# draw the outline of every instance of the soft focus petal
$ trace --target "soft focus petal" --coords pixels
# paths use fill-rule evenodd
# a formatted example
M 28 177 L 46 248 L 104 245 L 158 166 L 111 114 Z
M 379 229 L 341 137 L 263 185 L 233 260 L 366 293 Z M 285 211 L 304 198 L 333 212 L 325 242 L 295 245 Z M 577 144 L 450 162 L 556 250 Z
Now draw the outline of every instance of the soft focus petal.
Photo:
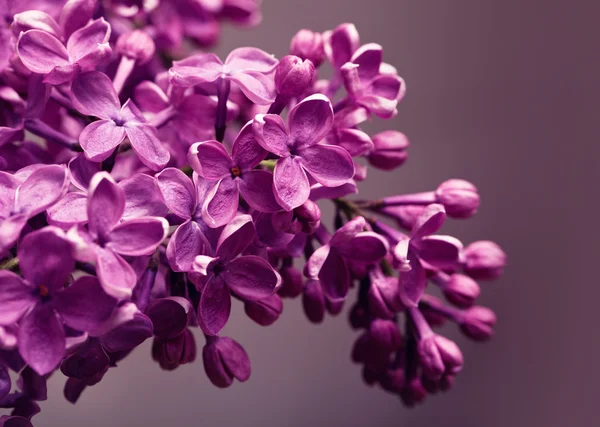
M 236 216 L 232 221 L 228 223 L 222 231 L 217 244 L 216 250 L 216 254 L 224 263 L 234 258 L 244 250 L 252 241 L 255 235 L 255 228 L 251 217 L 245 214 Z
M 49 74 L 56 66 L 66 66 L 70 64 L 69 55 L 66 49 L 63 45 L 57 38 L 46 32 L 41 30 L 30 30 L 21 34 L 17 43 L 17 51 L 22 62 L 30 71 L 41 74 Z
M 414 251 L 409 249 L 407 254 L 410 270 L 401 272 L 399 280 L 399 290 L 402 303 L 407 307 L 416 307 L 422 296 L 427 283 L 426 279 L 425 272 L 417 256 Z
M 344 248 L 350 246 L 352 241 L 358 233 L 362 232 L 365 228 L 366 222 L 364 218 L 359 216 L 349 221 L 336 231 L 332 237 L 329 243 L 332 247 Z
M 377 76 L 382 62 L 383 52 L 383 47 L 375 43 L 369 43 L 360 47 L 353 55 L 351 62 L 360 66 L 357 70 L 361 80 L 366 81 L 370 80 Z
M 113 228 L 108 237 L 107 247 L 120 254 L 134 256 L 148 255 L 152 253 L 165 238 L 167 236 L 169 227 L 167 220 L 159 217 L 143 217 L 141 218 L 136 218 L 125 221 Z
M 51 16 L 44 12 L 37 10 L 29 10 L 14 15 L 11 28 L 16 38 L 23 32 L 33 29 L 41 30 L 54 36 L 58 39 L 62 39 L 62 30 L 56 21 Z
M 272 75 L 266 75 L 260 72 L 252 71 L 242 72 L 236 73 L 229 77 L 232 81 L 236 82 L 246 97 L 256 104 L 261 105 L 271 104 L 275 99 L 277 95 L 274 80 Z
M 89 228 L 92 233 L 98 236 L 106 237 L 109 232 L 119 221 L 123 214 L 125 206 L 125 195 L 123 191 L 106 172 L 95 174 L 92 180 L 88 194 L 88 214 Z
M 114 150 L 125 138 L 126 134 L 124 128 L 116 125 L 112 120 L 100 120 L 92 123 L 84 128 L 79 137 L 79 141 L 84 151 L 86 156 L 90 161 L 99 162 L 107 159 L 112 154 Z
M 42 285 L 53 291 L 66 284 L 68 278 L 75 266 L 75 261 L 72 254 L 72 246 L 62 231 L 55 227 L 47 227 L 33 232 L 25 236 L 22 240 L 18 250 L 19 265 L 24 278 L 33 285 L 41 286 Z
M 20 325 L 18 339 L 20 353 L 23 358 L 32 369 L 40 375 L 45 375 L 53 371 L 58 365 L 64 354 L 66 342 L 65 335 L 62 324 L 55 312 L 50 305 L 44 304 L 39 304 L 31 313 L 24 318 Z
M 195 221 L 187 221 L 180 225 L 170 239 L 167 247 L 166 254 L 170 266 L 174 271 L 185 272 L 190 271 L 194 258 L 198 255 L 210 253 L 210 245 L 199 226 Z
M 93 21 L 84 27 L 77 30 L 70 36 L 67 42 L 67 50 L 69 53 L 73 62 L 76 62 L 98 48 L 99 44 L 107 43 L 110 37 L 111 31 L 111 26 L 102 18 Z
M 350 155 L 346 150 L 338 146 L 318 144 L 301 150 L 300 154 L 302 158 L 302 166 L 322 185 L 333 187 L 337 187 L 344 184 L 354 176 L 354 164 Z
M 222 144 L 217 141 L 207 141 L 194 144 L 190 149 L 189 156 L 195 156 L 194 162 L 190 161 L 191 166 L 200 166 L 195 171 L 201 176 L 211 181 L 216 181 L 231 175 L 230 170 L 234 165 L 230 156 Z
M 87 222 L 87 195 L 80 193 L 74 192 L 67 194 L 55 204 L 48 208 L 48 223 L 65 228 L 71 227 L 70 226 Z
M 168 210 L 163 202 L 156 180 L 151 176 L 144 174 L 136 174 L 122 181 L 118 185 L 124 190 L 125 196 L 125 209 L 123 215 L 123 219 L 132 218 L 137 218 L 145 216 L 163 216 L 167 214 Z
M 362 232 L 357 234 L 354 238 L 350 240 L 349 244 L 339 248 L 340 251 L 345 258 L 366 263 L 374 263 L 382 259 L 389 252 L 389 245 L 386 239 L 374 232 Z
M 241 194 L 244 199 L 252 208 L 262 212 L 275 212 L 282 209 L 277 202 L 273 193 L 273 175 L 269 172 L 261 170 L 252 170 L 243 173 L 242 177 L 239 181 L 239 189 Z
M 359 46 L 360 41 L 358 32 L 354 24 L 348 23 L 340 24 L 335 30 L 324 34 L 324 42 L 325 51 L 329 60 L 335 68 L 339 68 L 344 64 L 350 60 L 353 54 Z
M 310 192 L 310 185 L 306 174 L 300 164 L 300 158 L 284 157 L 277 161 L 274 171 L 274 194 L 278 204 L 286 210 L 291 210 L 303 204 L 308 199 Z
M 331 249 L 320 270 L 318 277 L 320 280 L 324 291 L 328 298 L 333 301 L 337 301 L 345 299 L 349 289 L 350 281 L 350 277 L 347 265 L 340 253 L 335 249 Z
M 209 83 L 213 82 L 221 75 L 223 68 L 223 64 L 215 54 L 210 53 L 208 54 L 197 54 L 180 61 L 175 61 L 173 66 L 169 72 L 171 80 L 174 84 L 187 87 L 202 83 Z
M 45 210 L 59 199 L 66 193 L 69 183 L 69 174 L 65 167 L 58 165 L 50 165 L 41 167 L 31 174 L 22 185 L 18 188 L 15 203 L 15 211 L 19 213 L 25 213 L 29 216 L 33 216 Z
M 223 280 L 219 277 L 214 277 L 207 283 L 202 292 L 198 309 L 198 321 L 203 332 L 209 335 L 216 335 L 226 324 L 230 314 L 231 308 L 231 297 L 228 288 Z
M 93 175 L 101 170 L 99 163 L 90 161 L 82 154 L 78 154 L 69 161 L 68 166 L 71 176 L 71 183 L 80 190 L 87 191 Z
M 277 59 L 273 56 L 257 48 L 249 47 L 243 47 L 232 50 L 225 61 L 226 70 L 230 72 L 239 71 L 256 71 L 264 73 L 268 73 L 274 70 L 278 63 Z
M 33 293 L 33 289 L 26 284 L 20 277 L 10 271 L 0 270 L 0 306 L 3 308 L 0 311 L 0 325 L 11 325 L 19 320 L 22 316 L 37 300 Z
M 241 129 L 232 146 L 232 158 L 234 163 L 243 170 L 248 170 L 253 168 L 266 158 L 267 152 L 258 142 L 253 126 L 252 121 L 250 121 Z
M 352 180 L 342 185 L 335 187 L 327 187 L 317 183 L 311 187 L 310 195 L 310 199 L 314 201 L 325 199 L 334 199 L 344 197 L 351 194 L 357 194 L 358 190 L 355 182 Z
M 256 116 L 252 126 L 258 138 L 259 144 L 266 150 L 279 156 L 284 156 L 289 153 L 290 138 L 289 138 L 285 123 L 279 115 L 273 114 L 260 114 Z
M 145 313 L 152 321 L 154 328 L 154 335 L 163 338 L 173 338 L 181 334 L 187 326 L 188 320 L 188 314 L 192 309 L 190 302 L 186 299 L 181 297 L 169 297 L 156 300 L 147 307 Z
M 93 15 L 98 5 L 97 0 L 68 0 L 65 4 L 60 15 L 59 22 L 63 29 L 64 29 L 65 37 L 69 37 L 76 30 L 86 25 Z
M 125 131 L 131 143 L 133 149 L 144 164 L 154 171 L 159 171 L 169 162 L 170 156 L 169 152 L 160 141 L 157 136 L 156 131 L 153 127 L 144 124 L 139 125 L 125 126 Z
M 118 117 L 121 105 L 111 80 L 106 74 L 95 71 L 91 71 L 82 74 L 74 81 L 71 88 L 71 92 L 74 105 L 82 114 L 94 116 L 104 119 L 113 119 Z
M 97 252 L 97 273 L 100 281 L 105 292 L 115 298 L 120 299 L 129 298 L 136 284 L 137 278 L 135 272 L 129 264 L 119 255 L 108 249 L 99 249 Z
M 421 239 L 418 243 L 418 255 L 422 260 L 435 267 L 441 269 L 452 269 L 456 267 L 459 260 L 459 256 L 463 246 L 459 240 L 451 236 L 428 236 Z
M 236 294 L 242 298 L 250 300 L 259 300 L 267 297 L 273 294 L 280 281 L 280 278 L 267 261 L 257 256 L 248 255 L 237 258 L 227 264 L 226 270 L 223 273 L 223 278 L 231 290 Z
M 296 148 L 308 147 L 316 144 L 322 140 L 329 132 L 333 124 L 333 109 L 331 103 L 327 97 L 321 94 L 317 94 L 306 98 L 299 103 L 290 111 L 288 119 L 290 130 L 290 135 Z
M 83 276 L 76 280 L 67 288 L 56 294 L 55 308 L 67 325 L 79 331 L 89 331 L 95 329 L 102 322 L 108 319 L 116 305 L 117 301 L 103 290 L 98 279 L 92 276 Z
M 176 168 L 168 168 L 156 175 L 158 186 L 168 208 L 177 215 L 182 218 L 190 218 L 196 208 L 196 191 L 192 182 L 188 176 L 183 172 Z
M 239 193 L 237 185 L 231 178 L 224 178 L 216 183 L 207 196 L 204 204 L 202 208 L 202 218 L 209 226 L 214 228 L 222 226 L 228 223 L 235 215 L 238 209 L 239 197 Z
M 411 232 L 411 239 L 417 240 L 425 236 L 428 236 L 438 231 L 444 223 L 446 218 L 446 213 L 444 207 L 440 204 L 430 204 L 417 219 L 417 220 Z

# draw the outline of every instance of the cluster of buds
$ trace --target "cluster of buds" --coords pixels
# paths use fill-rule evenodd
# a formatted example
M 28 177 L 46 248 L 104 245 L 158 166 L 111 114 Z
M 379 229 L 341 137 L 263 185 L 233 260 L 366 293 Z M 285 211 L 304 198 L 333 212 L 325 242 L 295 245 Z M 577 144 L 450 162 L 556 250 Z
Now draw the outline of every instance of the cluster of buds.
M 238 342 L 221 334 L 229 319 L 233 299 L 242 300 L 247 317 L 261 326 L 271 325 L 282 315 L 285 299 L 301 298 L 307 318 L 316 324 L 342 312 L 353 294 L 357 298 L 350 311 L 351 327 L 362 330 L 351 356 L 362 365 L 365 381 L 400 395 L 407 405 L 418 403 L 429 393 L 449 389 L 464 360 L 456 344 L 431 329 L 449 320 L 458 324 L 466 336 L 480 341 L 491 337 L 496 316 L 488 309 L 474 305 L 481 289 L 475 280 L 497 279 L 506 264 L 506 256 L 494 242 L 479 241 L 464 247 L 457 238 L 436 234 L 447 217 L 468 218 L 477 212 L 480 197 L 471 182 L 448 180 L 435 191 L 370 200 L 356 200 L 359 182 L 366 180 L 369 166 L 389 172 L 405 162 L 409 143 L 404 134 L 391 130 L 370 136 L 360 126 L 370 118 L 392 119 L 406 86 L 393 67 L 383 61 L 383 48 L 375 43 L 361 44 L 357 29 L 350 23 L 322 33 L 302 30 L 293 37 L 289 55 L 279 59 L 253 46 L 234 49 L 224 61 L 214 54 L 190 50 L 185 38 L 204 46 L 215 42 L 221 18 L 249 25 L 261 19 L 256 0 L 169 1 L 28 0 L 8 3 L 2 12 L 9 27 L 0 29 L 0 234 L 0 407 L 12 410 L 0 419 L 0 425 L 29 426 L 46 394 L 46 378 L 57 370 L 66 376 L 64 397 L 75 404 L 84 391 L 115 371 L 117 364 L 142 342 L 152 339 L 152 358 L 166 371 L 197 360 L 197 340 L 203 336 L 202 361 L 209 380 L 219 388 L 250 378 L 250 356 Z M 331 227 L 321 215 L 320 204 L 329 200 L 337 209 Z M 440 289 L 447 302 L 425 293 L 428 282 Z M 318 78 L 326 59 L 333 69 L 331 79 Z M 20 377 L 14 387 L 8 372 L 13 371 Z

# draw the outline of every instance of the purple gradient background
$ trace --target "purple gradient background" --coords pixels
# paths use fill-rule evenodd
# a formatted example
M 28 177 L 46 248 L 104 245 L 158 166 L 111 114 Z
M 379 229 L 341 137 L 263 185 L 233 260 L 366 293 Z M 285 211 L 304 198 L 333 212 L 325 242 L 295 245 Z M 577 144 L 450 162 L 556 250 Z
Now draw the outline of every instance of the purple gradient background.
M 291 36 L 302 27 L 323 31 L 343 22 L 355 22 L 363 41 L 383 44 L 386 61 L 394 64 L 407 82 L 408 94 L 400 106 L 398 117 L 390 122 L 375 121 L 371 129 L 396 128 L 405 132 L 412 142 L 408 164 L 391 175 L 373 171 L 361 190 L 372 197 L 433 189 L 446 178 L 463 177 L 476 183 L 484 196 L 479 214 L 469 222 L 452 221 L 444 230 L 468 242 L 479 239 L 497 240 L 509 254 L 510 265 L 503 280 L 483 285 L 482 303 L 494 308 L 500 318 L 495 339 L 484 345 L 470 343 L 450 327 L 448 334 L 458 340 L 467 361 L 452 393 L 431 398 L 415 410 L 405 409 L 396 397 L 363 385 L 358 367 L 350 363 L 349 354 L 355 335 L 348 327 L 345 314 L 314 327 L 304 319 L 299 301 L 286 302 L 283 318 L 272 327 L 262 328 L 245 319 L 241 306 L 237 305 L 225 333 L 241 341 L 252 358 L 253 372 L 250 381 L 222 391 L 210 385 L 199 362 L 170 373 L 160 371 L 149 355 L 149 342 L 140 348 L 100 384 L 86 391 L 76 407 L 63 400 L 60 374 L 51 380 L 50 398 L 36 418 L 35 426 L 216 426 L 461 426 L 600 426 L 597 404 L 599 345 L 597 329 L 591 327 L 600 294 L 592 257 L 598 253 L 596 227 L 588 226 L 597 215 L 598 149 L 600 98 L 599 8 L 594 2 L 547 1 L 333 0 L 266 0 L 263 26 L 249 32 L 226 27 L 219 51 L 221 55 L 240 45 L 256 45 L 279 56 L 286 54 Z

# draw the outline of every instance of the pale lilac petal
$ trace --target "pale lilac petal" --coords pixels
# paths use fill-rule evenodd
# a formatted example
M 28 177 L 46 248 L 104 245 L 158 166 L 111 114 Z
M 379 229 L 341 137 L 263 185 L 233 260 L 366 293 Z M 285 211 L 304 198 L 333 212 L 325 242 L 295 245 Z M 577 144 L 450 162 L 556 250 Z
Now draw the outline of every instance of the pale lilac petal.
M 294 142 L 294 147 L 299 148 L 308 147 L 316 144 L 322 140 L 328 134 L 332 127 L 334 115 L 331 103 L 326 96 L 320 94 L 316 94 L 306 98 L 299 103 L 290 111 L 288 120 L 290 131 L 290 135 Z
M 100 162 L 107 159 L 118 145 L 125 139 L 126 133 L 124 128 L 115 124 L 112 120 L 100 120 L 92 123 L 84 128 L 79 137 L 79 141 L 84 151 L 87 158 L 91 161 L 96 162 Z
M 223 273 L 223 278 L 231 290 L 236 294 L 242 298 L 250 300 L 259 300 L 267 297 L 273 294 L 276 288 L 280 283 L 281 279 L 266 260 L 257 256 L 249 255 L 239 257 L 228 263 L 226 269 Z
M 221 277 L 214 277 L 207 283 L 202 292 L 198 309 L 198 322 L 203 332 L 209 335 L 217 335 L 225 325 L 229 317 L 231 309 L 231 297 L 227 286 Z
M 81 71 L 84 72 L 91 71 L 95 70 L 97 66 L 101 65 L 109 60 L 112 54 L 112 50 L 109 43 L 99 44 L 95 49 L 94 49 L 81 58 L 77 60 L 76 64 Z
M 346 263 L 340 253 L 333 247 L 329 252 L 319 272 L 318 277 L 325 293 L 330 300 L 335 301 L 339 301 L 345 299 L 349 289 L 350 281 L 350 275 Z
M 457 239 L 451 236 L 426 236 L 418 241 L 416 244 L 419 257 L 424 261 L 434 267 L 445 270 L 455 268 L 459 260 L 460 253 L 463 247 L 462 243 Z
M 259 144 L 251 121 L 249 121 L 240 131 L 233 144 L 232 149 L 232 158 L 234 163 L 243 170 L 248 170 L 253 168 L 261 162 L 267 155 L 267 151 Z
M 110 231 L 119 221 L 123 214 L 125 206 L 125 195 L 123 191 L 106 172 L 102 172 L 95 175 L 92 180 L 88 194 L 88 213 L 89 229 L 94 235 L 99 236 L 106 237 Z
M 119 255 L 108 249 L 101 249 L 99 248 L 96 253 L 97 263 L 97 271 L 98 277 L 103 288 L 106 293 L 118 299 L 124 299 L 128 298 L 132 295 L 132 291 L 136 284 L 137 278 L 135 272 L 129 264 Z
M 113 228 L 108 236 L 108 240 L 106 247 L 122 255 L 136 256 L 147 255 L 151 254 L 166 237 L 168 233 L 169 225 L 167 219 L 156 217 L 141 217 L 125 221 Z
M 359 65 L 358 72 L 361 80 L 365 81 L 370 80 L 377 76 L 382 62 L 383 54 L 383 49 L 381 45 L 374 43 L 369 43 L 360 47 L 353 55 L 351 61 L 355 64 Z
M 310 185 L 306 174 L 300 164 L 300 158 L 284 157 L 277 161 L 274 171 L 274 194 L 278 204 L 286 210 L 291 210 L 303 204 L 308 199 L 310 192 Z
M 151 169 L 155 171 L 161 170 L 169 161 L 170 157 L 170 153 L 158 139 L 154 128 L 148 125 L 142 124 L 134 126 L 126 126 L 125 130 L 130 141 L 133 149 L 143 163 Z
M 114 119 L 118 117 L 121 105 L 111 80 L 106 74 L 95 71 L 91 71 L 82 74 L 74 81 L 71 88 L 72 98 L 74 105 L 82 114 L 94 116 L 104 119 Z
M 50 165 L 41 167 L 31 174 L 19 188 L 18 188 L 15 201 L 15 210 L 19 213 L 25 213 L 30 216 L 35 215 L 45 210 L 59 199 L 64 196 L 68 188 L 69 182 L 69 176 L 68 171 L 65 167 L 57 165 Z
M 335 68 L 339 68 L 344 64 L 350 60 L 353 54 L 359 46 L 360 42 L 358 31 L 354 25 L 355 24 L 345 23 L 340 25 L 334 30 L 324 34 L 324 42 L 325 51 L 329 60 Z
M 83 276 L 76 280 L 67 288 L 56 294 L 55 308 L 65 323 L 69 326 L 77 330 L 87 332 L 95 329 L 103 322 L 108 319 L 116 305 L 116 299 L 108 295 L 102 288 L 98 279 L 92 276 Z
M 352 158 L 346 150 L 338 146 L 318 144 L 307 148 L 302 149 L 299 153 L 301 157 L 301 164 L 311 175 L 318 182 L 323 185 L 333 187 L 337 187 L 344 184 L 354 176 L 355 170 Z
M 209 226 L 214 228 L 222 226 L 228 223 L 235 215 L 237 211 L 239 202 L 239 192 L 237 184 L 230 178 L 224 178 L 215 184 L 207 196 L 202 208 L 202 218 Z
M 73 62 L 76 62 L 98 48 L 98 44 L 103 44 L 108 42 L 111 34 L 111 26 L 102 18 L 93 21 L 84 27 L 77 30 L 70 36 L 67 42 L 67 50 L 69 53 Z
M 341 129 L 337 131 L 337 139 L 336 144 L 345 149 L 352 157 L 361 156 L 370 151 L 373 150 L 374 146 L 373 142 L 368 134 L 358 129 Z
M 69 161 L 68 167 L 71 174 L 71 181 L 74 186 L 81 190 L 86 191 L 89 187 L 93 175 L 101 170 L 100 163 L 91 161 L 85 158 L 84 154 L 78 154 Z
M 226 262 L 234 258 L 244 250 L 253 240 L 255 233 L 254 225 L 251 216 L 245 214 L 237 216 L 225 226 L 219 238 L 216 248 L 216 255 L 220 258 L 222 262 Z
M 389 119 L 394 117 L 397 113 L 396 107 L 398 102 L 395 100 L 390 100 L 380 96 L 367 95 L 360 98 L 360 104 L 367 108 L 370 112 L 384 119 Z
M 16 190 L 21 182 L 12 175 L 8 173 L 4 172 L 0 172 L 0 218 L 4 218 L 9 217 L 14 206 L 14 201 L 16 193 Z
M 237 84 L 246 97 L 256 104 L 261 105 L 265 105 L 273 103 L 277 94 L 273 76 L 254 71 L 247 71 L 233 74 L 228 78 Z
M 252 208 L 262 212 L 276 212 L 282 209 L 277 202 L 273 193 L 273 176 L 270 172 L 262 170 L 251 170 L 243 173 L 242 177 L 238 180 L 240 193 L 244 199 Z
M 22 62 L 30 71 L 41 74 L 46 74 L 51 72 L 56 66 L 65 66 L 70 65 L 69 56 L 67 50 L 57 38 L 46 32 L 39 30 L 30 30 L 21 34 L 17 43 L 17 52 Z
M 44 304 L 39 304 L 31 313 L 24 318 L 20 325 L 18 336 L 19 351 L 24 360 L 34 371 L 40 375 L 45 375 L 53 371 L 58 365 L 64 355 L 66 342 L 65 335 L 62 324 L 55 312 L 50 305 Z
M 174 271 L 185 272 L 190 270 L 195 257 L 199 255 L 210 253 L 210 245 L 199 226 L 195 221 L 187 221 L 180 225 L 170 239 L 167 247 L 166 254 L 170 266 Z
M 0 220 L 0 253 L 3 253 L 14 245 L 18 238 L 21 232 L 25 226 L 28 220 L 28 215 L 24 214 L 15 215 L 5 220 Z
M 190 161 L 192 167 L 196 166 L 196 172 L 201 176 L 211 181 L 215 181 L 220 180 L 231 175 L 231 168 L 235 166 L 230 156 L 222 144 L 213 140 L 204 142 L 197 143 L 191 146 L 188 157 L 194 157 L 194 162 Z
M 11 28 L 16 38 L 23 32 L 33 29 L 41 30 L 52 35 L 58 39 L 62 39 L 63 34 L 62 30 L 56 21 L 49 15 L 43 11 L 35 10 L 27 10 L 27 11 L 15 14 L 13 20 Z
M 34 290 L 25 283 L 21 277 L 9 271 L 4 270 L 0 270 L 0 306 L 3 308 L 0 311 L 0 325 L 11 325 L 18 321 L 32 305 L 36 303 L 37 299 L 33 294 Z
M 430 204 L 417 219 L 417 220 L 411 232 L 411 239 L 417 240 L 418 239 L 433 234 L 439 230 L 445 222 L 446 216 L 445 208 L 440 204 Z
M 175 168 L 168 168 L 156 175 L 158 186 L 168 208 L 177 215 L 182 218 L 190 218 L 196 208 L 196 190 L 190 178 L 183 172 L 179 169 Z
M 173 66 L 169 72 L 170 77 L 173 84 L 187 87 L 202 83 L 210 83 L 215 81 L 222 74 L 223 68 L 223 64 L 215 54 L 210 53 L 208 54 L 197 54 L 180 61 L 175 61 Z
M 47 287 L 52 291 L 64 286 L 75 266 L 75 261 L 72 255 L 72 248 L 71 243 L 67 240 L 63 231 L 55 227 L 45 227 L 45 228 L 35 231 L 25 236 L 22 240 L 18 250 L 19 265 L 24 278 L 30 283 L 38 286 L 43 285 Z
M 125 208 L 122 219 L 137 218 L 145 216 L 156 216 L 161 217 L 166 215 L 168 210 L 163 201 L 156 180 L 152 177 L 148 175 L 139 173 L 121 181 L 118 185 L 124 190 L 125 196 Z
M 257 48 L 249 47 L 243 47 L 232 50 L 225 61 L 225 66 L 228 72 L 239 71 L 256 71 L 264 73 L 268 73 L 274 70 L 278 63 L 277 59 L 273 56 Z
M 273 114 L 258 114 L 255 118 L 252 125 L 257 136 L 259 144 L 266 150 L 279 156 L 286 156 L 289 152 L 290 138 L 289 138 L 285 123 L 279 115 Z

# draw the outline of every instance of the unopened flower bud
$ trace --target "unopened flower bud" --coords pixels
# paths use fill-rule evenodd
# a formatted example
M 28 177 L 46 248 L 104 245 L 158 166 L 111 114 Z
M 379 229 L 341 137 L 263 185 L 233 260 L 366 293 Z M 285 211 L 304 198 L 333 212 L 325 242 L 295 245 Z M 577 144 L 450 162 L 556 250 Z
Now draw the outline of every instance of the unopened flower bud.
M 65 376 L 82 380 L 95 376 L 104 370 L 109 367 L 109 357 L 105 352 L 97 339 L 88 339 L 85 343 L 78 347 L 76 351 L 68 355 L 62 362 L 60 366 L 60 370 Z
M 507 257 L 504 251 L 495 243 L 491 241 L 478 241 L 472 243 L 465 248 L 463 253 L 464 263 L 464 269 L 467 274 L 475 279 L 490 280 L 498 278 L 502 273 L 507 261 Z
M 480 288 L 477 282 L 468 276 L 461 274 L 456 274 L 448 275 L 444 273 L 439 273 L 432 279 L 440 285 L 447 300 L 458 307 L 464 308 L 472 306 L 480 294 Z
M 467 181 L 459 179 L 452 179 L 442 183 L 436 191 L 437 202 L 445 206 L 447 215 L 454 218 L 461 218 L 463 219 L 471 217 L 476 213 L 480 203 L 480 198 L 477 189 L 474 185 Z
M 139 30 L 135 30 L 130 32 L 122 34 L 117 40 L 116 45 L 116 51 L 122 55 L 130 58 L 136 60 L 138 64 L 143 64 L 149 61 L 155 53 L 155 44 L 151 37 L 143 31 Z
M 404 388 L 400 391 L 400 396 L 403 402 L 406 406 L 411 407 L 415 406 L 415 405 L 424 401 L 428 394 L 423 386 L 420 378 L 416 377 L 406 384 Z
M 251 371 L 250 362 L 246 352 L 242 346 L 231 338 L 225 337 L 209 337 L 207 343 L 203 349 L 203 361 L 206 374 L 212 383 L 216 386 L 222 388 L 228 387 L 232 384 L 234 379 L 244 383 L 250 376 Z
M 291 97 L 296 97 L 302 95 L 312 84 L 315 73 L 315 68 L 313 64 L 310 60 L 303 60 L 297 56 L 289 55 L 282 58 L 277 66 L 274 79 L 277 91 L 279 94 Z
M 152 347 L 152 353 L 153 359 L 159 363 L 162 369 L 167 370 L 173 370 L 183 364 L 191 362 L 195 360 L 196 352 L 195 340 L 192 333 L 187 329 L 175 338 L 155 338 Z
M 463 318 L 460 325 L 462 332 L 470 338 L 477 341 L 484 341 L 489 339 L 493 334 L 493 328 L 496 323 L 496 316 L 494 312 L 488 308 L 480 306 L 475 306 L 463 312 Z
M 398 290 L 398 278 L 381 276 L 373 277 L 372 274 L 371 283 L 367 295 L 369 307 L 371 311 L 374 315 L 383 319 L 391 319 L 396 313 L 402 309 L 402 304 L 399 297 Z
M 395 393 L 399 393 L 406 384 L 406 376 L 405 372 L 403 368 L 399 367 L 400 368 L 389 369 L 385 374 L 380 377 L 380 383 L 383 389 L 389 392 Z
M 303 279 L 302 272 L 298 269 L 294 267 L 290 266 L 285 266 L 279 270 L 282 280 L 282 285 L 278 292 L 281 297 L 294 298 L 298 296 L 302 293 L 303 287 Z
M 309 320 L 314 323 L 319 323 L 323 321 L 325 313 L 325 296 L 321 284 L 319 280 L 308 280 L 304 286 L 303 299 L 302 299 L 304 311 Z
M 273 324 L 279 317 L 283 309 L 283 304 L 281 298 L 278 294 L 274 294 L 261 300 L 251 301 L 245 301 L 244 304 L 245 311 L 248 316 L 257 323 L 262 326 L 267 326 Z
M 374 148 L 367 156 L 369 163 L 376 168 L 383 170 L 392 170 L 398 167 L 404 163 L 408 156 L 407 150 L 409 142 L 406 136 L 402 133 L 397 131 L 389 130 L 377 134 L 372 137 Z
M 438 334 L 432 334 L 419 341 L 417 349 L 424 375 L 433 380 L 439 380 L 445 372 L 456 373 L 462 369 L 463 361 L 463 356 L 458 346 L 452 341 Z
M 302 230 L 304 233 L 311 234 L 315 232 L 320 225 L 321 211 L 318 205 L 313 201 L 309 199 L 300 206 L 294 209 L 294 215 L 302 225 Z
M 372 344 L 380 349 L 389 353 L 399 349 L 402 344 L 402 337 L 396 323 L 390 320 L 376 319 L 371 324 L 369 328 L 369 333 Z
M 290 54 L 297 56 L 304 60 L 310 60 L 316 68 L 322 63 L 325 57 L 323 38 L 321 33 L 314 32 L 306 29 L 301 29 L 292 39 L 290 49 Z
M 329 314 L 333 316 L 340 314 L 343 309 L 345 301 L 346 300 L 332 300 L 326 297 L 325 300 L 326 305 L 326 309 Z
M 350 324 L 353 329 L 361 329 L 369 327 L 370 318 L 365 309 L 359 302 L 354 304 L 349 313 L 349 318 Z

